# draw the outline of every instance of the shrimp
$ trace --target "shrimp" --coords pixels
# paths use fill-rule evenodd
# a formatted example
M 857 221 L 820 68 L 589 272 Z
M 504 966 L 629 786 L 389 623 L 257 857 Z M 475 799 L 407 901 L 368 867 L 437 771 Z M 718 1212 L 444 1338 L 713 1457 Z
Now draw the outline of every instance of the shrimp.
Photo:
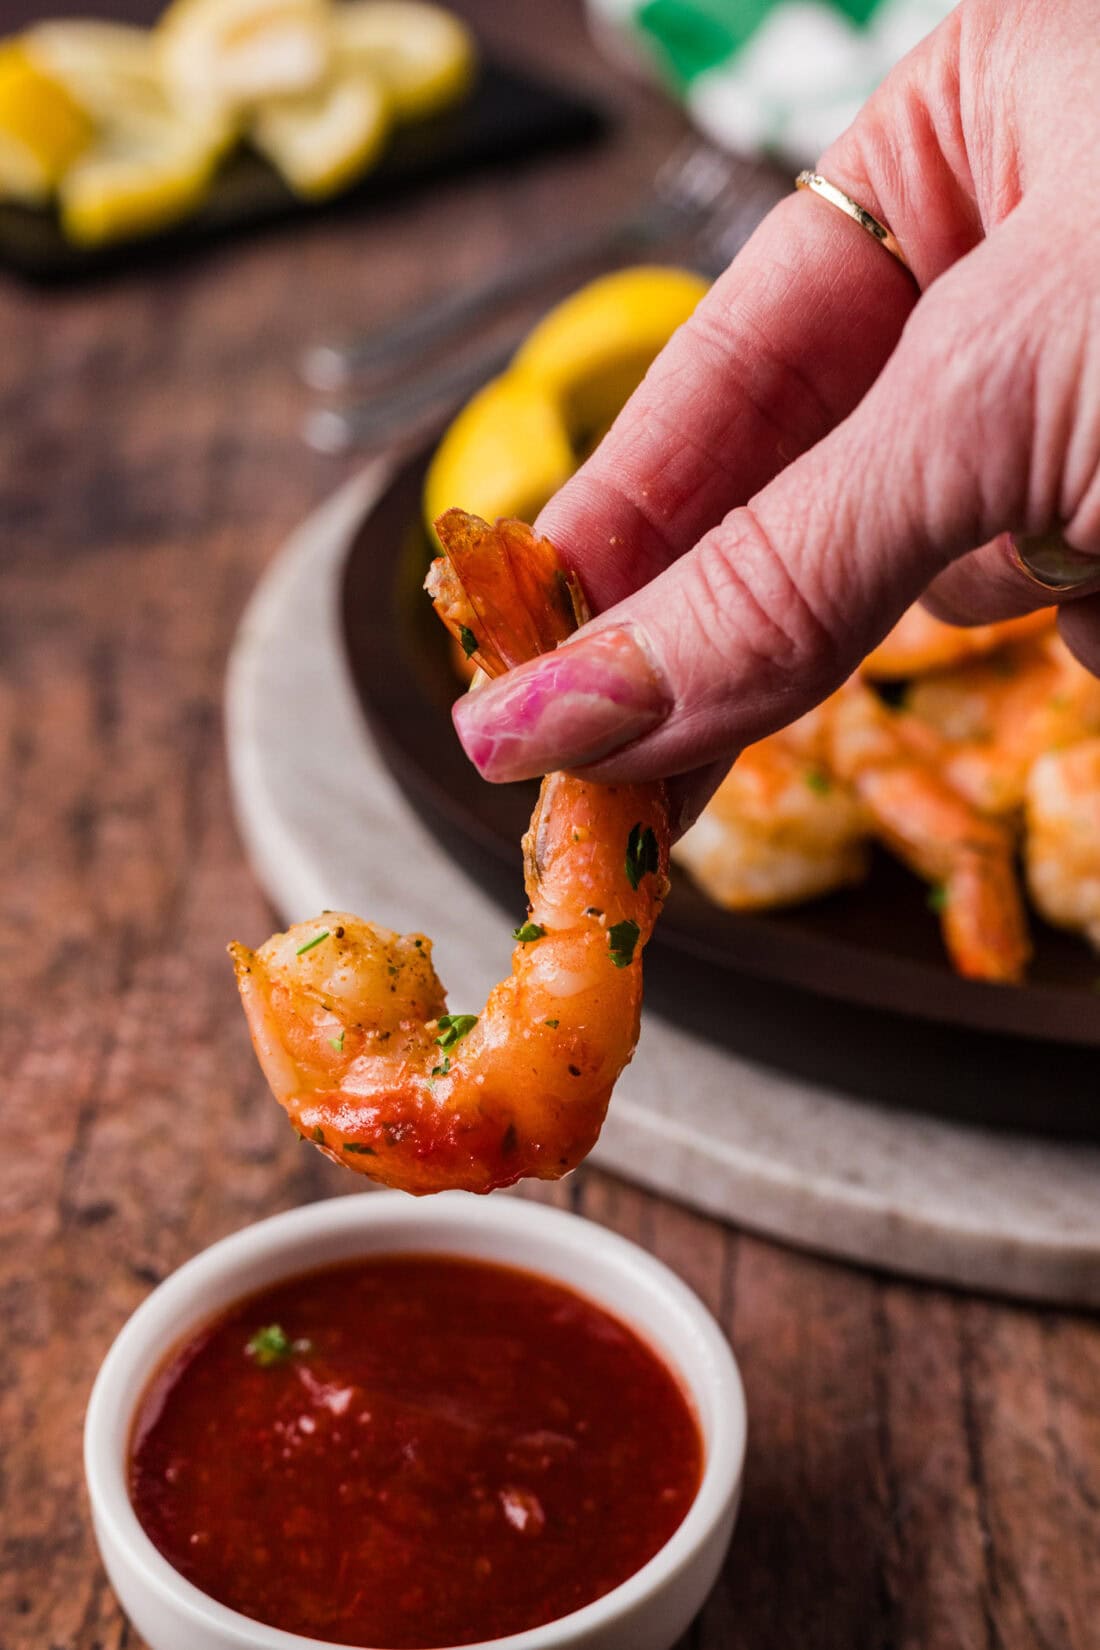
M 934 729 L 889 708 L 856 676 L 841 691 L 794 725 L 746 749 L 675 854 L 717 903 L 740 910 L 792 904 L 860 879 L 866 870 L 867 840 L 874 835 L 933 887 L 949 954 L 961 974 L 992 980 L 1020 979 L 1029 951 L 1022 900 L 1015 871 L 1012 832 L 1005 824 L 983 817 L 940 773 L 945 742 Z
M 1052 628 L 1054 610 L 1048 608 L 1017 618 L 980 626 L 960 627 L 938 620 L 918 602 L 908 609 L 885 638 L 863 661 L 860 672 L 872 680 L 892 680 L 922 675 L 929 671 L 944 669 L 967 660 L 983 657 L 1004 645 Z
M 1038 910 L 1053 924 L 1083 933 L 1096 950 L 1100 950 L 1100 738 L 1092 738 L 1062 751 L 1048 752 L 1035 763 L 1028 778 L 1027 797 L 1026 871 L 1030 890 Z
M 988 658 L 928 676 L 914 684 L 907 696 L 906 726 L 916 735 L 918 727 L 931 730 L 941 739 L 939 760 L 944 774 L 956 789 L 984 812 L 994 815 L 1013 815 L 1023 808 L 1030 768 L 1045 751 L 1061 749 L 1100 732 L 1100 682 L 1074 659 L 1055 632 L 1017 645 Z
M 861 880 L 867 871 L 867 815 L 850 788 L 832 777 L 805 737 L 806 717 L 801 724 L 746 747 L 698 819 L 674 847 L 673 856 L 716 903 L 729 909 L 762 909 L 799 903 Z
M 602 786 L 577 775 L 548 774 L 523 844 L 528 916 L 516 932 L 511 975 L 493 989 L 480 1015 L 448 1013 L 426 936 L 395 934 L 345 913 L 331 912 L 275 936 L 254 952 L 239 944 L 229 946 L 255 1049 L 270 1086 L 300 1134 L 334 1161 L 417 1195 L 451 1186 L 484 1193 L 527 1176 L 555 1180 L 577 1165 L 598 1138 L 614 1083 L 634 1052 L 640 1024 L 642 953 L 668 889 L 669 803 L 662 783 Z M 435 561 L 427 583 L 442 619 L 481 669 L 492 676 L 567 639 L 585 610 L 579 590 L 563 571 L 555 548 L 519 522 L 487 523 L 451 510 L 436 525 L 447 556 Z
M 1013 835 L 1003 823 L 984 817 L 943 778 L 937 767 L 908 741 L 900 718 L 855 676 L 828 703 L 828 737 L 832 771 L 852 787 L 868 811 L 875 834 L 905 863 L 934 887 L 945 943 L 956 969 L 965 976 L 993 981 L 1019 981 L 1030 952 L 1022 899 L 1015 870 Z

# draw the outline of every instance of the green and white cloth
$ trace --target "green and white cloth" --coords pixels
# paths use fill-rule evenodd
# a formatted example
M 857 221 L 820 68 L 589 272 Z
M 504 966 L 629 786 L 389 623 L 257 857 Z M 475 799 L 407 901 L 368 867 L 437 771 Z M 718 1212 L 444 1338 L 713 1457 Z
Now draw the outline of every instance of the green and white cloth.
M 796 165 L 812 162 L 846 127 L 892 66 L 951 11 L 950 0 L 587 0 L 594 33 L 611 51 L 660 79 L 667 89 L 683 100 L 695 124 L 714 141 L 733 150 L 771 152 Z

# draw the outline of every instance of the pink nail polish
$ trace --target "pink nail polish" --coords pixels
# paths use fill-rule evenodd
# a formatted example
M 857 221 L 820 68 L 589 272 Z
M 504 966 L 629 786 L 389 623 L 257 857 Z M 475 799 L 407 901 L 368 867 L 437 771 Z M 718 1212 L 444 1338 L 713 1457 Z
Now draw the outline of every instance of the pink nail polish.
M 452 715 L 463 748 L 485 778 L 498 782 L 537 776 L 549 771 L 591 763 L 627 745 L 663 722 L 672 707 L 672 698 L 632 627 L 609 627 L 515 668 L 501 679 L 457 701 Z

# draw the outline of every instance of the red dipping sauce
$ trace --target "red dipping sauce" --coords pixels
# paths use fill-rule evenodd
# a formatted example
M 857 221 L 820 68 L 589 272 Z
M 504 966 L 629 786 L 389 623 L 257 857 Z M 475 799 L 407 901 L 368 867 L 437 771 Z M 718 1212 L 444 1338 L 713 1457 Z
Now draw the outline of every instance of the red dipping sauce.
M 702 1444 L 695 1418 L 672 1372 L 636 1334 L 595 1304 L 542 1277 L 496 1265 L 431 1257 L 388 1257 L 354 1261 L 295 1277 L 240 1303 L 196 1335 L 154 1377 L 139 1406 L 131 1444 L 130 1495 L 141 1525 L 174 1568 L 208 1595 L 264 1623 L 331 1642 L 390 1650 L 459 1645 L 505 1636 L 563 1616 L 608 1592 L 639 1569 L 673 1535 L 696 1495 L 702 1472 Z

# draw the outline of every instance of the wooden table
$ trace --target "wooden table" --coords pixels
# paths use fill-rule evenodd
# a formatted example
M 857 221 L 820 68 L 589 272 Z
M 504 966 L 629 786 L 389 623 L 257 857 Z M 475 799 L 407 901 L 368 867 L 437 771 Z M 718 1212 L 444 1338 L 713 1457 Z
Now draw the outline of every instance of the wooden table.
M 530 169 L 479 176 L 388 212 L 230 246 L 177 269 L 66 295 L 42 296 L 0 285 L 0 495 L 3 778 L 3 1168 L 0 1200 L 1 1650 L 104 1650 L 137 1642 L 117 1608 L 93 1548 L 80 1471 L 80 1427 L 89 1385 L 112 1336 L 153 1285 L 198 1248 L 264 1214 L 354 1189 L 349 1178 L 294 1142 L 255 1069 L 223 948 L 230 935 L 257 941 L 274 923 L 245 863 L 230 818 L 219 721 L 225 654 L 247 594 L 285 534 L 351 467 L 310 455 L 296 433 L 304 399 L 290 367 L 301 346 L 488 268 L 506 251 L 544 236 L 564 217 L 610 212 L 644 182 L 680 126 L 658 101 L 615 85 L 625 120 L 611 145 Z M 584 1169 L 563 1186 L 534 1192 L 629 1234 L 669 1262 L 708 1301 L 732 1339 L 746 1382 L 752 1432 L 743 1513 L 722 1581 L 687 1642 L 700 1650 L 1095 1650 L 1100 1643 L 1100 1331 L 1094 1322 L 900 1283 L 785 1250 Z M 544 0 L 523 13 L 541 65 L 610 93 L 570 0 Z M 487 34 L 520 51 L 517 6 L 471 6 Z

